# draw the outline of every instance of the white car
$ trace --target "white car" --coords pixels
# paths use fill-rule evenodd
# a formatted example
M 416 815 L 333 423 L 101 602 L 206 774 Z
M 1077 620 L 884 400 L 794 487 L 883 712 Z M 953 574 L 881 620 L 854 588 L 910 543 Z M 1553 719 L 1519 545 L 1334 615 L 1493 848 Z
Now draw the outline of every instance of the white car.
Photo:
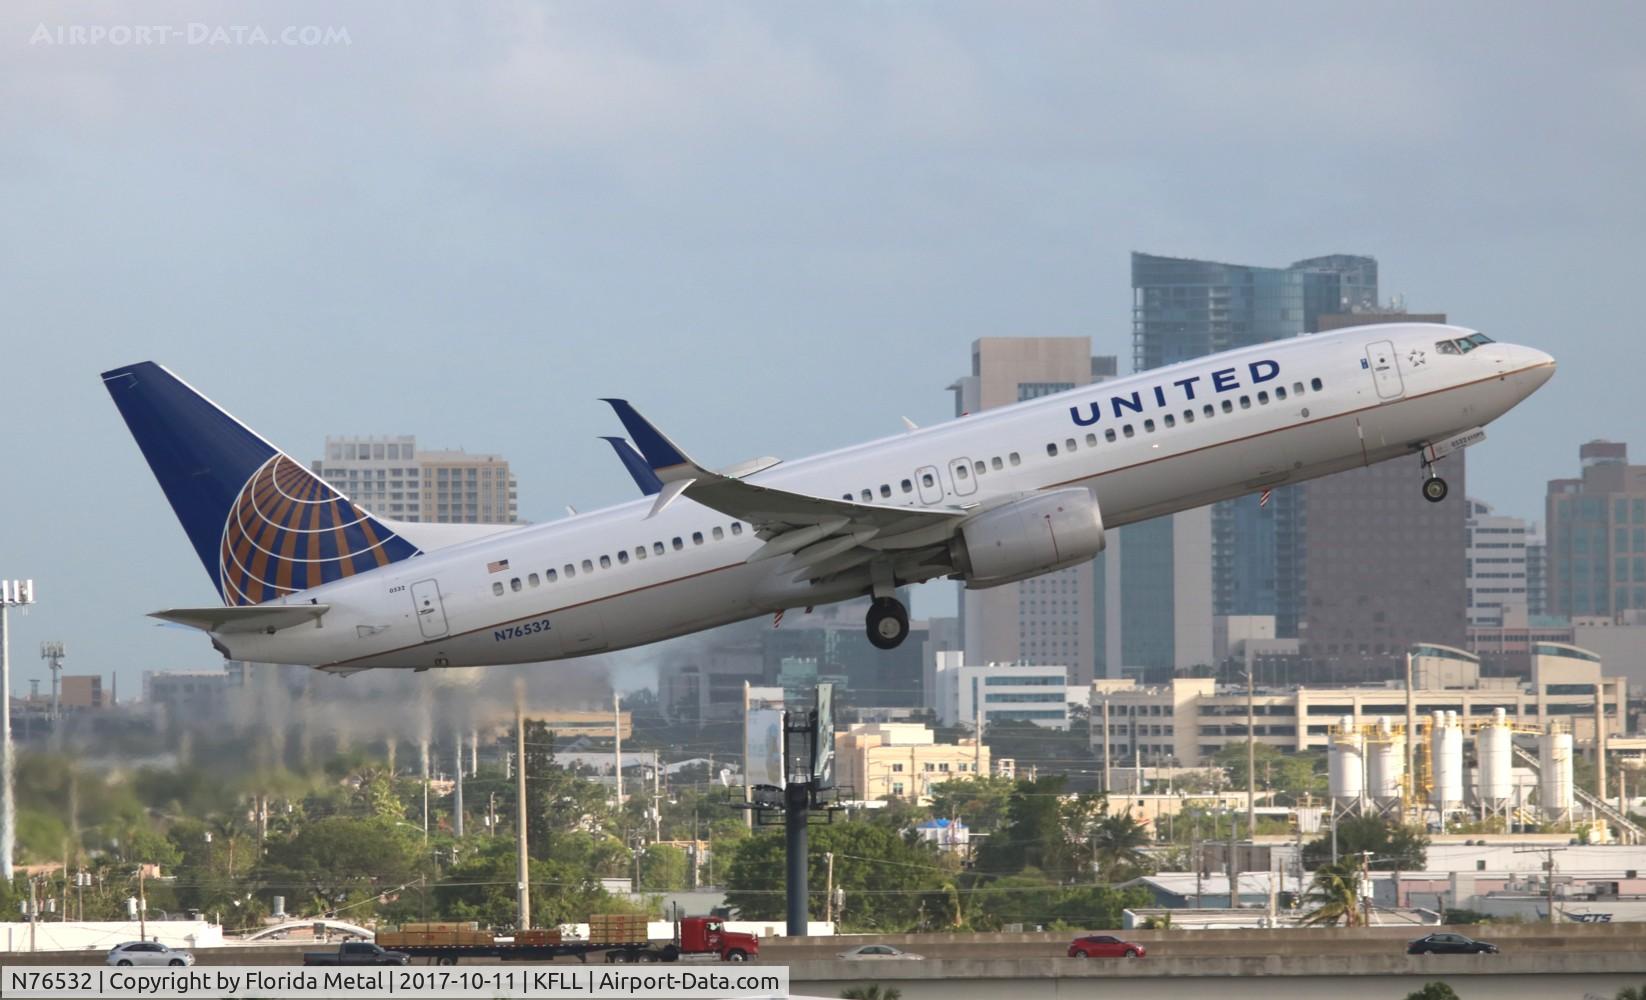
M 838 958 L 844 960 L 857 960 L 861 959 L 880 960 L 924 960 L 924 955 L 907 952 L 888 945 L 867 944 L 837 954 Z
M 137 941 L 123 943 L 112 948 L 106 956 L 105 965 L 112 966 L 192 966 L 196 960 L 191 953 L 174 949 L 156 942 Z

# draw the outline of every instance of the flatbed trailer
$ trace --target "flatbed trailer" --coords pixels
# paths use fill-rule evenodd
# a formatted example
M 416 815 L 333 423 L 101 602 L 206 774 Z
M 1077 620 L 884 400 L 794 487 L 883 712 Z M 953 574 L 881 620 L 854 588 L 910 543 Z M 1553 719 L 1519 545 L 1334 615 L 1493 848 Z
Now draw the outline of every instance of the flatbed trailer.
M 597 915 L 590 920 L 590 939 L 565 939 L 556 931 L 532 930 L 496 937 L 473 928 L 454 925 L 421 925 L 416 929 L 378 934 L 381 945 L 436 965 L 456 965 L 462 958 L 507 961 L 546 961 L 572 956 L 585 964 L 591 955 L 603 955 L 606 963 L 653 963 L 685 960 L 743 962 L 758 955 L 758 937 L 726 931 L 719 918 L 689 917 L 677 922 L 673 940 L 654 941 L 647 938 L 647 918 L 629 915 Z

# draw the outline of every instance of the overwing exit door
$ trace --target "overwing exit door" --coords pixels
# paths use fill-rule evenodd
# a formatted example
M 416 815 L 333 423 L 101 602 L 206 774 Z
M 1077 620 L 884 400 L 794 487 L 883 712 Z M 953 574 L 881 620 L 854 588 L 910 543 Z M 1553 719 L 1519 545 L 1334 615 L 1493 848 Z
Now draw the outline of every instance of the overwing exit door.
M 1366 349 L 1366 364 L 1371 370 L 1378 395 L 1381 400 L 1395 399 L 1403 395 L 1404 389 L 1403 382 L 1392 342 L 1386 340 L 1370 343 Z

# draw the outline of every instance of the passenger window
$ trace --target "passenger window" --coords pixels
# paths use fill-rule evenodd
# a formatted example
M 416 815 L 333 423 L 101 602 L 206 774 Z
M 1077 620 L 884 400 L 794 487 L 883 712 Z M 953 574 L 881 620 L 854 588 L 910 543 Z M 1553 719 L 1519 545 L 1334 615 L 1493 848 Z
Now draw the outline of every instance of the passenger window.
M 697 532 L 693 532 L 691 537 L 694 545 L 702 545 L 704 541 L 704 535 L 699 531 Z
M 1122 427 L 1123 435 L 1127 438 L 1131 438 L 1135 436 L 1135 433 L 1132 425 L 1127 424 Z
M 529 586 L 534 588 L 540 585 L 540 579 L 537 573 L 533 572 L 528 575 L 527 581 Z
M 672 539 L 671 544 L 674 550 L 679 551 L 683 549 L 684 545 L 682 538 L 678 536 L 676 536 Z
M 717 541 L 724 539 L 724 529 L 719 526 L 715 526 L 712 530 L 712 538 Z
M 1008 456 L 1009 463 L 1014 467 L 1020 465 L 1021 460 L 1019 454 L 1015 452 L 1011 452 Z
M 1046 449 L 1048 456 L 1055 457 L 1058 453 L 1058 449 L 1056 443 L 1048 443 Z
M 661 541 L 653 542 L 653 551 L 655 555 L 661 556 L 665 554 L 665 549 L 664 545 Z
M 1202 412 L 1204 417 L 1209 418 L 1213 417 L 1216 411 L 1213 405 L 1209 404 L 1204 404 Z
M 1294 395 L 1300 395 L 1304 394 L 1305 390 L 1303 383 L 1299 382 L 1295 382 L 1292 388 Z
M 863 489 L 860 494 L 860 498 L 861 502 L 867 503 L 871 501 L 873 497 L 872 491 L 868 489 Z
M 1277 386 L 1275 390 L 1274 389 L 1275 398 L 1282 401 L 1287 398 L 1287 389 L 1283 386 Z
M 500 582 L 494 582 L 492 586 L 493 592 L 495 596 L 502 596 L 504 593 L 504 585 Z
M 1000 457 L 997 456 L 991 459 L 991 466 L 996 471 L 1000 471 L 1003 467 L 1003 463 Z
M 1239 396 L 1240 407 L 1243 409 L 1249 409 L 1251 406 L 1251 401 L 1250 397 L 1246 395 Z
M 575 577 L 576 573 L 575 565 L 571 564 L 566 564 L 563 568 L 564 575 L 568 578 Z
M 647 558 L 647 552 L 646 548 L 643 544 L 642 546 L 637 546 L 635 550 L 635 556 L 637 560 L 643 560 Z
M 584 559 L 581 564 L 583 572 L 588 573 L 593 572 L 593 565 L 592 561 L 588 559 Z
M 935 481 L 933 475 L 929 473 L 924 473 L 922 476 L 922 482 L 924 486 L 931 487 L 935 485 Z
M 1164 425 L 1168 428 L 1172 428 L 1175 427 L 1176 423 L 1174 415 L 1170 414 L 1166 414 L 1163 418 Z
M 1085 442 L 1088 447 L 1095 447 L 1097 444 L 1097 438 L 1095 434 L 1089 433 L 1085 437 Z
M 520 578 L 512 578 L 510 581 L 510 589 L 515 592 L 519 592 L 522 588 L 522 583 Z
M 1321 391 L 1323 388 L 1323 381 L 1317 377 L 1311 379 L 1310 386 L 1315 391 Z
M 545 577 L 548 582 L 556 582 L 558 578 L 558 574 L 556 570 L 552 568 L 545 570 Z
M 1233 404 L 1230 400 L 1226 399 L 1221 402 L 1222 411 L 1225 413 L 1232 413 L 1234 408 Z
M 900 484 L 900 487 L 903 493 L 907 494 L 913 491 L 913 486 L 911 481 L 907 479 L 903 479 Z
M 1257 394 L 1257 402 L 1261 405 L 1267 405 L 1269 401 L 1269 397 L 1267 391 L 1259 391 Z
M 1077 443 L 1074 438 L 1066 439 L 1065 446 L 1065 450 L 1070 452 L 1075 451 L 1077 447 Z
M 986 463 L 980 460 L 975 463 L 975 470 L 978 475 L 982 475 L 986 473 L 987 467 Z
M 1183 413 L 1183 421 L 1186 423 L 1193 423 L 1195 419 L 1195 412 L 1191 409 L 1186 409 Z
M 1149 418 L 1144 420 L 1144 430 L 1148 433 L 1153 433 L 1155 430 L 1155 424 L 1153 419 Z
M 843 493 L 842 499 L 849 502 L 853 500 L 851 492 Z
M 603 555 L 599 557 L 599 564 L 602 569 L 610 569 L 612 564 L 611 558 L 607 555 Z
M 742 526 L 740 522 L 733 522 L 731 526 L 731 531 L 734 536 L 740 535 L 742 532 Z
M 890 485 L 882 484 L 879 488 L 880 496 L 883 498 L 890 498 L 892 493 Z
M 970 475 L 968 467 L 964 463 L 955 465 L 953 472 L 956 478 L 963 481 L 969 479 Z
M 628 551 L 625 549 L 620 549 L 617 553 L 617 561 L 621 564 L 626 565 L 629 561 Z
M 1110 428 L 1105 430 L 1105 440 L 1111 443 L 1116 441 L 1117 437 L 1116 431 L 1112 428 Z

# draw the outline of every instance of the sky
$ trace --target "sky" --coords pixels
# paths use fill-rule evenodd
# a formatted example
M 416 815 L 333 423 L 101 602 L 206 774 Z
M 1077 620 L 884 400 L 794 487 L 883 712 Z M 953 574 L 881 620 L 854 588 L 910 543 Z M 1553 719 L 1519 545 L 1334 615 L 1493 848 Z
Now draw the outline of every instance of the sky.
M 980 335 L 1083 335 L 1130 367 L 1130 251 L 1273 265 L 1336 251 L 1376 256 L 1384 295 L 1557 356 L 1560 374 L 1469 453 L 1468 490 L 1506 513 L 1541 519 L 1545 480 L 1575 474 L 1578 444 L 1599 437 L 1628 441 L 1646 461 L 1640 402 L 1646 217 L 1646 7 L 1623 3 L 898 3 L 770 4 L 10 3 L 0 6 L 0 578 L 35 578 L 40 603 L 11 622 L 15 691 L 43 674 L 37 643 L 65 641 L 69 673 L 119 673 L 121 693 L 138 691 L 143 670 L 217 668 L 206 639 L 144 618 L 158 608 L 216 603 L 216 595 L 97 377 L 133 360 L 160 360 L 298 459 L 318 457 L 326 434 L 415 433 L 421 445 L 505 454 L 519 478 L 521 516 L 538 521 L 628 498 L 634 488 L 598 436 L 620 430 L 599 396 L 623 394 L 709 465 L 763 455 L 795 457 L 951 417 L 950 385 Z M 947 612 L 953 588 L 927 584 L 915 613 Z

